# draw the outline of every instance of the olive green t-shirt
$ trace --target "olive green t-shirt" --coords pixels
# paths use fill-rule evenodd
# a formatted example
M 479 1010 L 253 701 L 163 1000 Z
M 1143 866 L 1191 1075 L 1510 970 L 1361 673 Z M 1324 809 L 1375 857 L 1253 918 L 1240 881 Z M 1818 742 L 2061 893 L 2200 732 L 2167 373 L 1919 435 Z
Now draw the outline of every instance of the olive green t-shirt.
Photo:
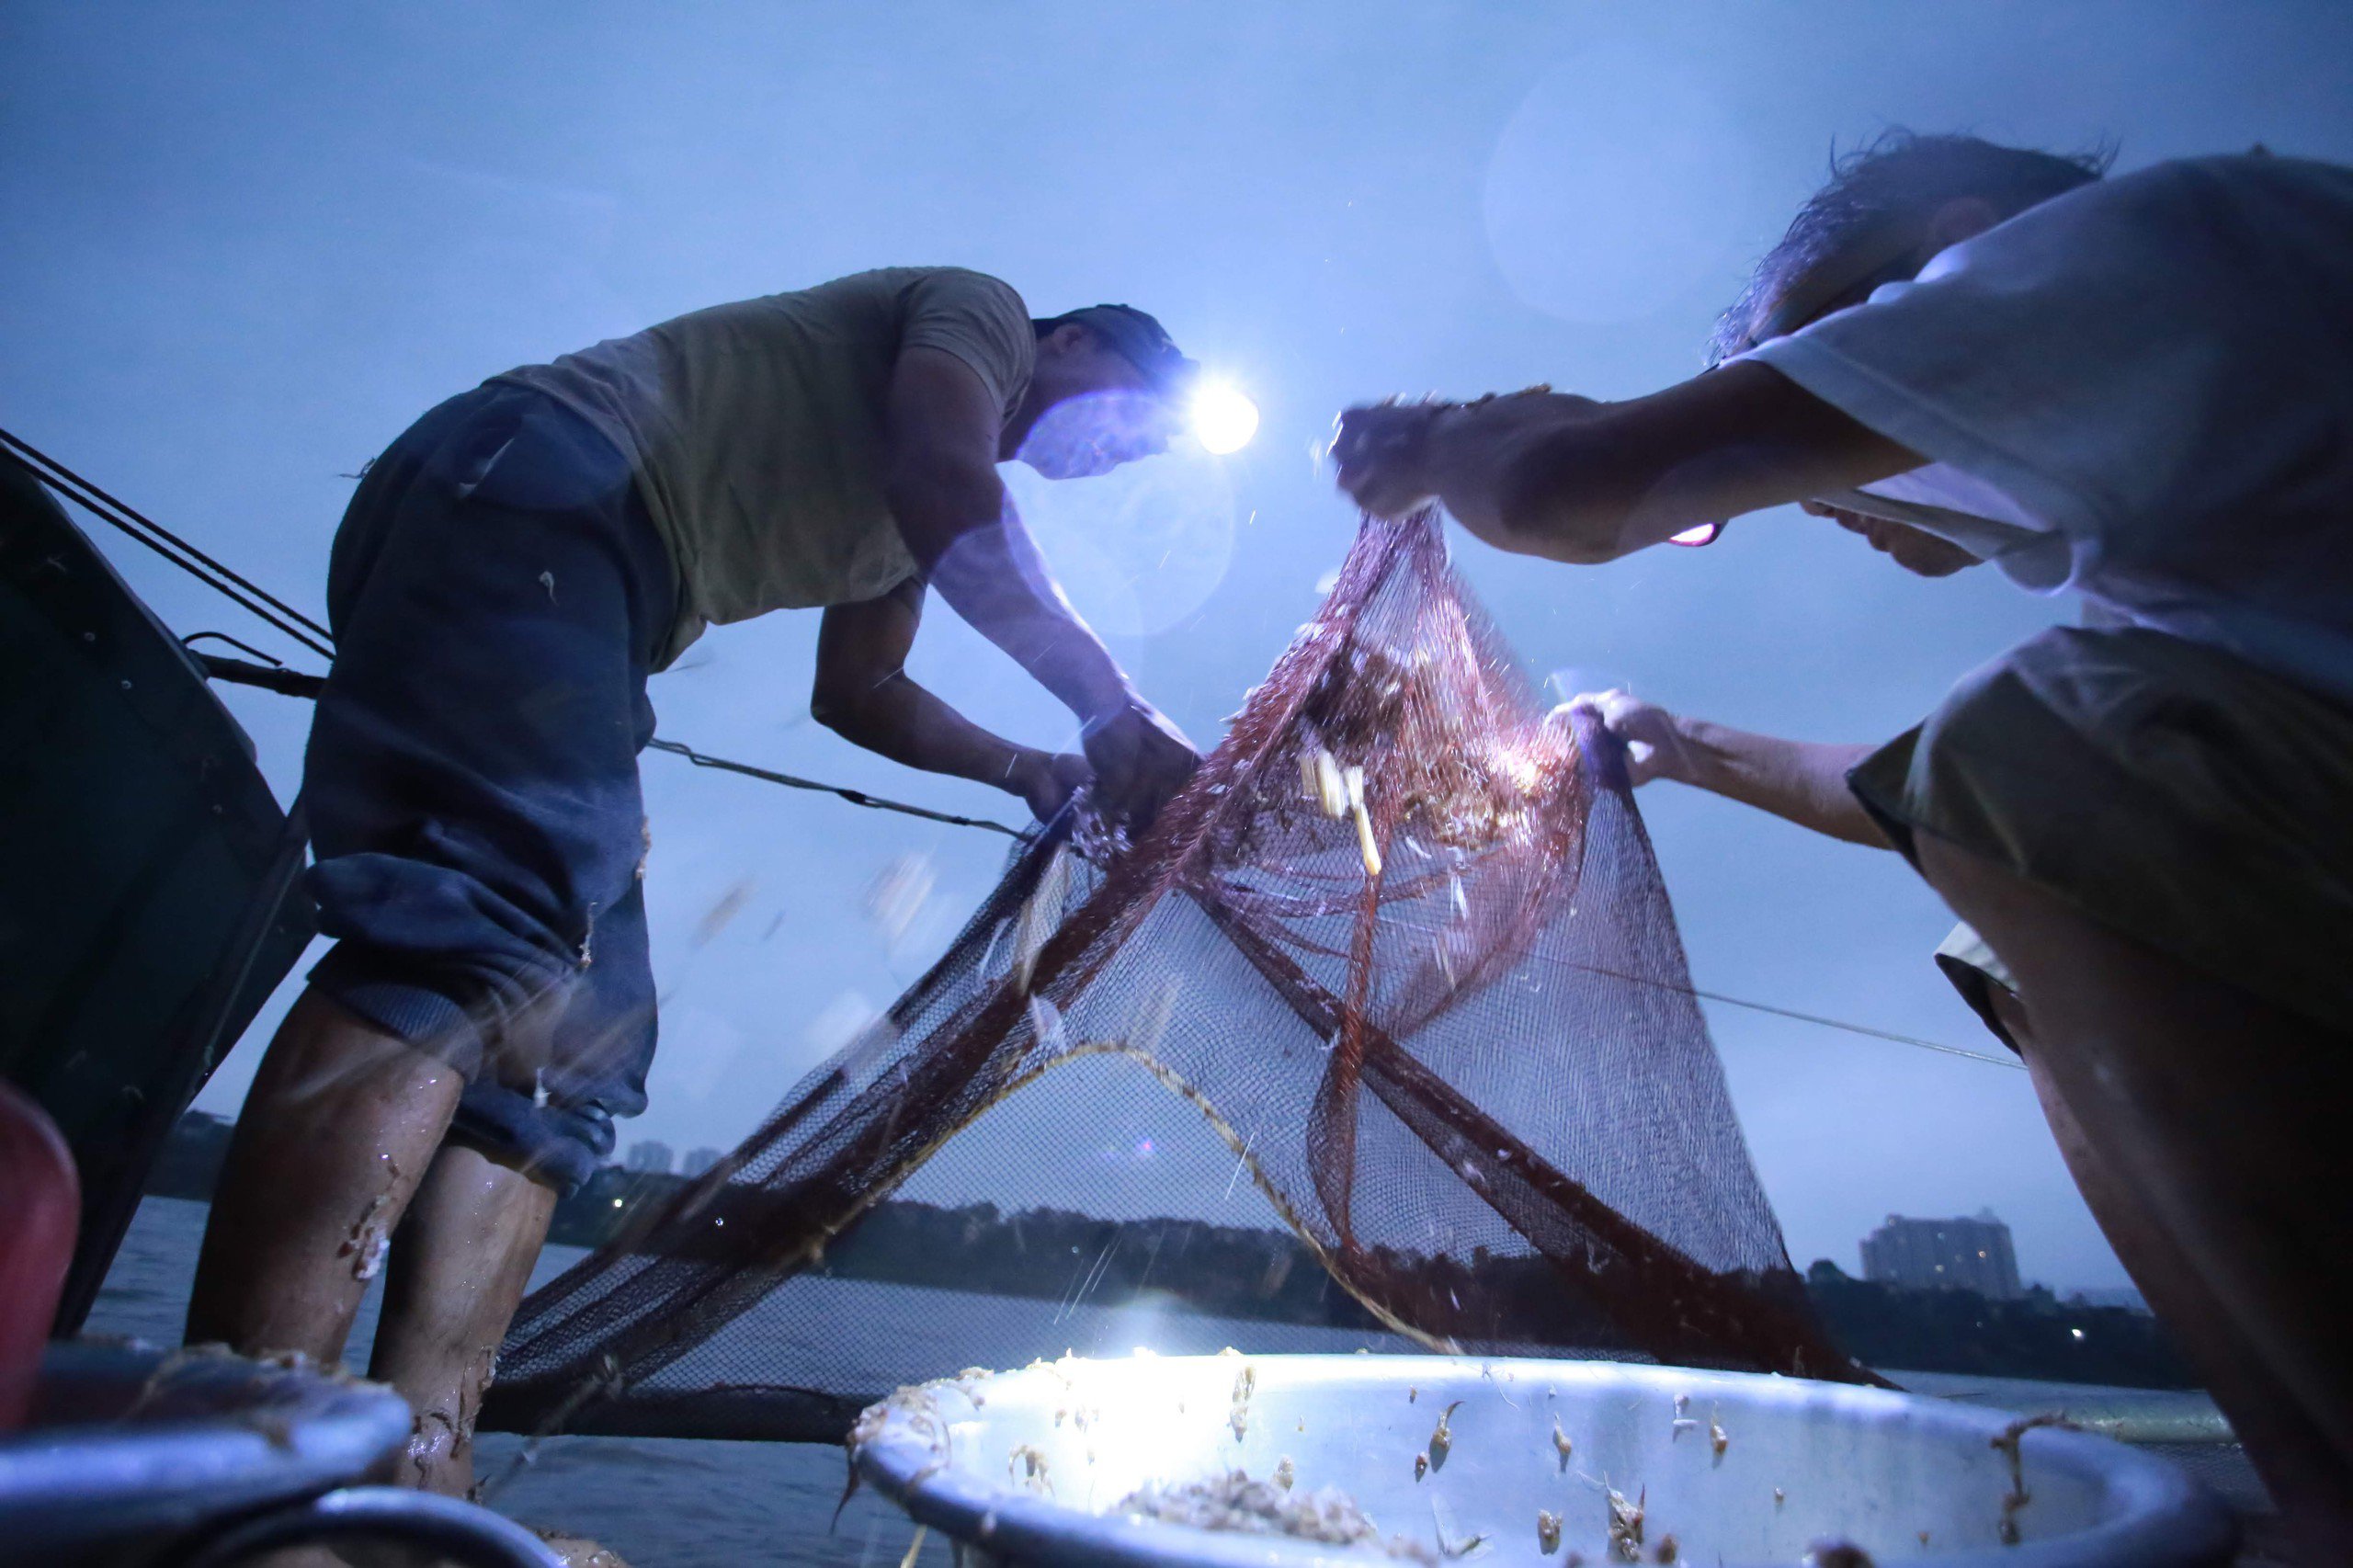
M 540 390 L 586 418 L 633 460 L 641 493 L 676 568 L 677 618 L 655 667 L 668 665 L 710 623 L 730 623 L 779 608 L 819 607 L 877 597 L 917 570 L 885 499 L 887 391 L 897 357 L 910 347 L 940 348 L 972 367 L 1006 416 L 1025 395 L 1035 364 L 1035 338 L 1026 304 L 1010 286 L 981 273 L 952 267 L 896 267 L 860 273 L 808 289 L 710 308 L 495 379 Z

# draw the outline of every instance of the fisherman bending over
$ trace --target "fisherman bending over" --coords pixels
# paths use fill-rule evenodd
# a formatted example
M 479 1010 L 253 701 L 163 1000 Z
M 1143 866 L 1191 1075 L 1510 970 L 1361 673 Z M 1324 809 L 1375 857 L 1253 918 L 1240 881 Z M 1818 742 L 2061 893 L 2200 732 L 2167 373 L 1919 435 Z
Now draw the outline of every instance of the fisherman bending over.
M 1540 392 L 1473 403 L 1355 409 L 1342 420 L 1340 483 L 1371 510 L 1393 514 L 1434 494 L 1473 533 L 1502 549 L 1572 562 L 1604 562 L 1736 515 L 1795 501 L 1843 523 L 1909 569 L 1936 577 L 1986 560 L 2030 591 L 2080 593 L 2098 624 L 2047 631 L 1967 676 L 1921 726 L 1878 749 L 1804 745 L 1677 719 L 1616 693 L 1593 699 L 1643 775 L 1685 779 L 1840 837 L 1901 849 L 2016 979 L 1980 999 L 2009 1018 L 2068 1164 L 2120 1257 L 2200 1368 L 2313 1562 L 2353 1561 L 2353 169 L 2262 155 L 2177 161 L 2104 181 L 2096 165 L 1958 137 L 1895 137 L 1839 165 L 1721 323 L 1711 372 L 1636 401 L 1608 404 Z
M 647 842 L 636 760 L 655 727 L 645 686 L 705 629 L 780 608 L 824 607 L 812 711 L 845 737 L 904 764 L 1000 786 L 1048 818 L 1090 774 L 1108 810 L 1145 821 L 1198 762 L 1186 739 L 1142 699 L 1066 600 L 1009 502 L 995 465 L 1017 456 L 1052 478 L 1099 472 L 1166 446 L 1175 402 L 1197 369 L 1143 312 L 1105 305 L 1040 322 L 1005 282 L 959 268 L 892 268 L 701 312 L 494 380 L 426 414 L 367 471 L 334 543 L 327 597 L 339 650 L 315 715 L 304 774 L 321 930 L 337 939 L 269 1047 L 240 1119 L 207 1233 L 189 1312 L 190 1341 L 339 1357 L 365 1283 L 390 1254 L 385 1310 L 369 1374 L 395 1385 L 419 1414 L 408 1481 L 447 1493 L 468 1488 L 473 1417 L 557 1201 L 612 1150 L 614 1119 L 642 1111 L 656 1024 L 640 878 Z M 976 726 L 904 674 L 928 585 L 1081 719 L 1085 757 L 1023 747 Z

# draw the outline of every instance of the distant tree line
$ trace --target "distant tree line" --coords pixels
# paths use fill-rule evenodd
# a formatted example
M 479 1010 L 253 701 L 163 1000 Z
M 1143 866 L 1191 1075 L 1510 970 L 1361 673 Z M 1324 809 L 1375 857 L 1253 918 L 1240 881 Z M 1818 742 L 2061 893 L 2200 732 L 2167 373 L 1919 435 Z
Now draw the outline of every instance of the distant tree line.
M 1202 1313 L 1379 1333 L 1380 1322 L 1331 1278 L 1308 1247 L 1287 1231 L 1169 1218 L 1113 1221 L 1051 1208 L 1006 1212 L 987 1202 L 955 1208 L 894 1199 L 878 1205 L 829 1247 L 815 1271 L 833 1277 L 1111 1306 L 1156 1292 Z M 2038 1286 L 2015 1301 L 1994 1301 L 1965 1290 L 1915 1291 L 1853 1278 L 1824 1259 L 1807 1271 L 1807 1291 L 1839 1345 L 1870 1366 L 2161 1389 L 2196 1385 L 2156 1319 L 2130 1309 L 2063 1303 Z M 1461 1339 L 1505 1342 L 1540 1355 L 1548 1345 L 1591 1350 L 1622 1337 L 1546 1257 L 1474 1247 L 1467 1256 L 1372 1247 L 1373 1272 L 1390 1283 L 1392 1310 Z M 678 1196 L 698 1178 L 605 1166 L 557 1207 L 549 1239 L 563 1245 L 599 1246 Z M 696 1213 L 693 1223 L 647 1236 L 646 1244 L 675 1255 L 731 1257 L 740 1238 L 785 1200 L 754 1188 L 727 1186 Z M 149 1191 L 166 1196 L 208 1199 L 228 1140 L 228 1123 L 197 1112 L 183 1119 L 151 1176 Z
M 2179 1389 L 2199 1384 L 2159 1320 L 2143 1311 L 2061 1301 L 2046 1288 L 2032 1285 L 2016 1301 L 1995 1301 L 1965 1290 L 1911 1290 L 1851 1278 L 1829 1260 L 1817 1260 L 1807 1271 L 1807 1290 L 1836 1339 L 1849 1354 L 1874 1367 L 2132 1387 Z

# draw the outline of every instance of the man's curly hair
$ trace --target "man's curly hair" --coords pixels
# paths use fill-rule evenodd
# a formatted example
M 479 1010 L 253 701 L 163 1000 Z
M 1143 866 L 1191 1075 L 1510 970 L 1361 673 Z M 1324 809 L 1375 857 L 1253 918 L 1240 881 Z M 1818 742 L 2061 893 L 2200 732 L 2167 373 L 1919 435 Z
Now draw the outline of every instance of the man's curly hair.
M 1832 156 L 1830 181 L 1805 201 L 1780 241 L 1761 259 L 1739 299 L 1720 316 L 1708 350 L 1711 364 L 1741 351 L 1758 319 L 1796 278 L 1856 236 L 1891 219 L 1930 215 L 1950 200 L 1973 197 L 1988 200 L 2006 218 L 2102 177 L 2114 155 L 2109 151 L 2071 156 L 2006 146 L 1964 134 L 1921 134 L 1899 128 L 1890 130 L 1862 146 Z

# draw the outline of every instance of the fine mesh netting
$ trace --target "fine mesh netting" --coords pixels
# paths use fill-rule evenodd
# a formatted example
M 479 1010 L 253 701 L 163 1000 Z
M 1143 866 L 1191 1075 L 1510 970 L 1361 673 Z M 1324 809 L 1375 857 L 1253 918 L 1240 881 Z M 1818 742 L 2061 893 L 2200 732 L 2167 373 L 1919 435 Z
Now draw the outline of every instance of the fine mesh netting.
M 507 1426 L 838 1438 L 857 1408 L 901 1383 L 1066 1351 L 1411 1348 L 1590 1355 L 1861 1378 L 1813 1320 L 1739 1133 L 1651 849 L 1611 742 L 1580 718 L 1553 719 L 1447 562 L 1437 520 L 1366 524 L 1329 599 L 1247 700 L 1224 741 L 1139 844 L 1117 846 L 1079 813 L 1017 850 L 1003 880 L 936 966 L 868 1032 L 808 1077 L 719 1167 L 526 1301 L 503 1353 L 490 1416 Z

